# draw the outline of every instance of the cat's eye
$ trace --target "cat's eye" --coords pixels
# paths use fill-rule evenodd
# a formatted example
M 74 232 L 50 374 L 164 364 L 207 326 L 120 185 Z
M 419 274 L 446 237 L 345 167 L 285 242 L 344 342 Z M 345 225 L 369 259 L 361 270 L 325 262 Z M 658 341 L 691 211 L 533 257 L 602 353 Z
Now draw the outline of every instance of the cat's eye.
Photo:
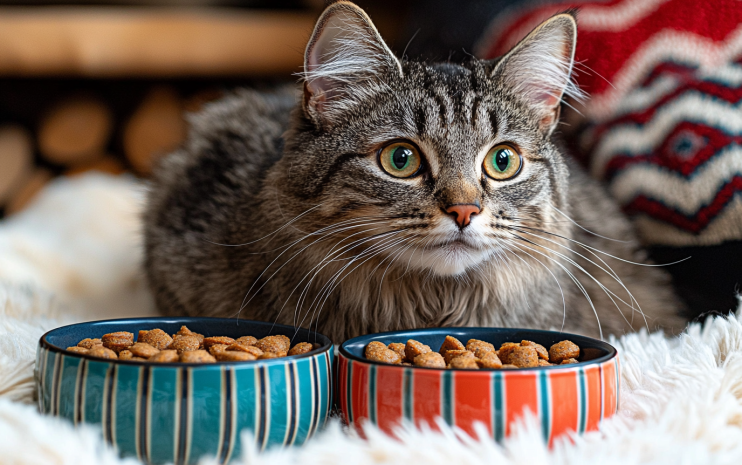
M 499 144 L 490 150 L 484 159 L 483 168 L 486 174 L 490 177 L 496 180 L 507 180 L 517 175 L 520 170 L 522 163 L 521 157 L 514 148 L 506 144 Z
M 381 166 L 389 175 L 399 178 L 407 178 L 415 175 L 420 169 L 422 162 L 419 152 L 413 145 L 405 142 L 395 142 L 385 147 L 380 151 L 379 160 Z

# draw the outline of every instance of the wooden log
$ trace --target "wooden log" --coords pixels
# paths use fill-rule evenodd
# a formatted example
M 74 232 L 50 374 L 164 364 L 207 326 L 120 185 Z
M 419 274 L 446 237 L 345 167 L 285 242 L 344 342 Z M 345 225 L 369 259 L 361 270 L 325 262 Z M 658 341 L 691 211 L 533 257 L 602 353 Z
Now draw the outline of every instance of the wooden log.
M 35 197 L 52 178 L 52 174 L 47 170 L 39 168 L 28 177 L 20 188 L 13 196 L 6 206 L 5 210 L 6 214 L 11 214 L 19 212 L 29 205 Z
M 117 175 L 121 174 L 125 172 L 125 168 L 122 162 L 112 156 L 108 155 L 100 159 L 92 162 L 72 167 L 63 173 L 67 176 L 76 176 L 93 171 Z
M 176 75 L 205 76 L 286 74 L 299 71 L 303 61 L 303 52 L 316 19 L 316 13 L 248 11 L 231 8 L 194 8 L 81 6 L 13 7 L 0 7 L 0 74 L 19 76 L 45 76 L 68 75 L 97 77 L 118 76 L 148 76 L 171 77 Z
M 32 169 L 33 159 L 33 144 L 32 139 L 28 131 L 21 127 L 8 125 L 0 128 L 0 206 L 4 205 L 19 187 L 23 180 L 27 178 Z
M 105 148 L 109 140 L 113 124 L 113 116 L 107 106 L 98 100 L 86 97 L 80 97 L 63 101 L 53 106 L 41 120 L 38 133 L 40 153 L 48 160 L 54 163 L 66 166 L 70 165 L 90 162 L 104 153 Z
M 185 137 L 186 126 L 183 114 L 182 104 L 177 94 L 173 89 L 166 87 L 159 87 L 152 90 L 132 116 L 125 126 L 123 139 L 124 151 L 128 160 L 137 172 L 143 175 L 148 175 L 151 171 L 155 159 L 175 149 Z

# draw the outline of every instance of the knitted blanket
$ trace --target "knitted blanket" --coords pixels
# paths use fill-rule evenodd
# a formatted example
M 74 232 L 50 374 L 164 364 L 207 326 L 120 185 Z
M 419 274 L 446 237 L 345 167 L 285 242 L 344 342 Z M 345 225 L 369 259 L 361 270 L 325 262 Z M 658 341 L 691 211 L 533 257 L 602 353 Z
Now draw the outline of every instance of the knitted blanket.
M 742 169 L 742 8 L 738 0 L 609 0 L 545 1 L 527 0 L 495 17 L 479 45 L 478 55 L 489 58 L 501 55 L 545 18 L 570 8 L 577 8 L 578 26 L 575 79 L 591 98 L 579 109 L 583 116 L 569 120 L 574 126 L 565 130 L 576 154 L 584 160 L 595 177 L 606 181 L 609 191 L 633 219 L 639 235 L 657 262 L 668 263 L 691 258 L 667 269 L 674 277 L 677 291 L 692 310 L 694 315 L 714 310 L 725 311 L 734 306 L 734 296 L 742 281 Z
M 736 315 L 708 319 L 704 325 L 694 324 L 679 338 L 667 339 L 658 334 L 631 333 L 610 341 L 620 350 L 622 387 L 620 413 L 601 425 L 600 431 L 559 441 L 550 450 L 542 439 L 540 425 L 526 417 L 512 436 L 499 445 L 484 434 L 474 439 L 441 424 L 441 431 L 421 430 L 408 426 L 401 427 L 395 439 L 371 428 L 363 440 L 333 420 L 304 447 L 260 452 L 248 447 L 238 462 L 251 465 L 332 464 L 505 464 L 737 464 L 742 463 L 742 307 Z M 137 464 L 136 460 L 119 458 L 92 427 L 75 428 L 63 420 L 39 415 L 32 403 L 34 353 L 39 336 L 48 329 L 76 321 L 151 314 L 153 309 L 139 266 L 142 257 L 139 218 L 142 201 L 142 186 L 130 178 L 91 175 L 54 181 L 27 210 L 0 223 L 0 464 Z M 216 464 L 214 458 L 204 457 L 203 464 Z

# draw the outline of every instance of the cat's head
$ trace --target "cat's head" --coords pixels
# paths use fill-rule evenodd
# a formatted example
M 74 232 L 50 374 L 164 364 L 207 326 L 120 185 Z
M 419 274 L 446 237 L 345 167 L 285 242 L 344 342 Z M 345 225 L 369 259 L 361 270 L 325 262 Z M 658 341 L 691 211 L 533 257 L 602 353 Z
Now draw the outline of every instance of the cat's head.
M 556 15 L 539 26 L 502 58 L 494 61 L 474 60 L 464 65 L 409 62 L 396 59 L 366 14 L 352 3 L 340 2 L 330 5 L 320 17 L 306 49 L 303 100 L 287 137 L 280 188 L 310 213 L 300 219 L 315 230 L 338 231 L 338 237 L 353 237 L 354 242 L 368 238 L 363 247 L 375 247 L 380 257 L 393 258 L 408 266 L 443 276 L 459 275 L 508 250 L 511 225 L 552 230 L 554 211 L 565 203 L 567 172 L 562 156 L 550 140 L 557 123 L 562 96 L 576 89 L 570 82 L 576 36 L 576 21 L 570 13 Z

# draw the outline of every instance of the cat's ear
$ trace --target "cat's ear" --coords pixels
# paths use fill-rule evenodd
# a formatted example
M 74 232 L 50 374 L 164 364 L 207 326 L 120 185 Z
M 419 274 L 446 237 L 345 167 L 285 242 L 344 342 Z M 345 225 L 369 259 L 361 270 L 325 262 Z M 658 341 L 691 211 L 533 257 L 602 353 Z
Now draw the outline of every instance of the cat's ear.
M 500 60 L 493 70 L 492 75 L 519 95 L 523 96 L 540 117 L 540 126 L 543 131 L 551 133 L 559 119 L 560 104 L 564 93 L 582 100 L 584 95 L 570 78 L 572 72 L 576 42 L 577 28 L 575 17 L 570 13 L 564 13 L 552 17 L 542 23 L 520 42 Z
M 402 68 L 400 63 L 382 39 L 369 17 L 357 6 L 349 2 L 341 1 L 328 6 L 319 18 L 305 52 L 304 71 L 304 101 L 305 107 L 310 116 L 322 124 L 330 124 L 342 115 L 343 111 L 353 105 L 359 98 L 383 89 L 385 80 L 391 75 L 402 76 Z

